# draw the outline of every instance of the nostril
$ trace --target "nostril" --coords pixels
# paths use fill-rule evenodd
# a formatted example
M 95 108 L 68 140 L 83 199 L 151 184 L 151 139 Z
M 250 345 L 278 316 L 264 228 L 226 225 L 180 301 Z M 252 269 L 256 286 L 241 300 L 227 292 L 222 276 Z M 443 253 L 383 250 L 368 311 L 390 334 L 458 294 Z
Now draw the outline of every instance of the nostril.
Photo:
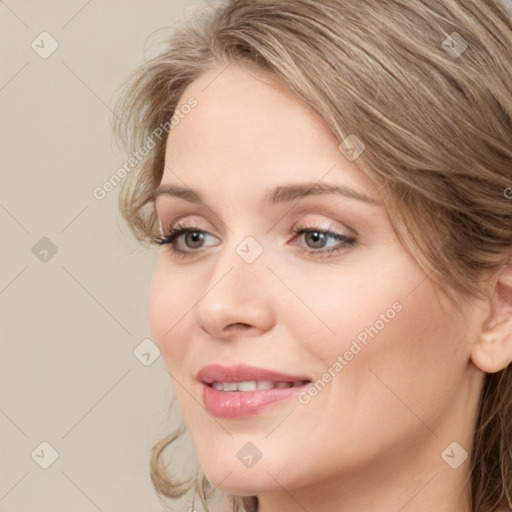
M 243 329 L 252 327 L 248 324 L 244 323 L 232 323 L 234 324 L 230 324 L 226 329 L 235 330 Z

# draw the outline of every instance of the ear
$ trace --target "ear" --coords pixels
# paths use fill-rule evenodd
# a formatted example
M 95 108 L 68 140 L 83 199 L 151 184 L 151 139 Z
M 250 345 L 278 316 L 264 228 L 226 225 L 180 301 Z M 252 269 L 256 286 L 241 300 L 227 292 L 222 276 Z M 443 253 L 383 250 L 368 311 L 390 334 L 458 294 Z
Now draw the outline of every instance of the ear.
M 489 296 L 490 312 L 488 317 L 482 326 L 481 331 L 471 350 L 471 359 L 474 365 L 486 373 L 495 373 L 507 367 L 512 361 L 512 258 L 493 276 L 491 292 Z

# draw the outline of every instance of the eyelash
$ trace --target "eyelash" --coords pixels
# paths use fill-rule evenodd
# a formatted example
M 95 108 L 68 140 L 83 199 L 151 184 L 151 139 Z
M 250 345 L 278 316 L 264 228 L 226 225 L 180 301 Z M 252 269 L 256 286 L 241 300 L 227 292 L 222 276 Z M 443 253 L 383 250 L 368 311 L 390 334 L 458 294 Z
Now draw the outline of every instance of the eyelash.
M 306 228 L 302 225 L 291 230 L 294 235 L 301 235 L 305 233 L 309 233 L 316 232 L 335 239 L 341 242 L 340 246 L 329 249 L 318 250 L 301 248 L 299 252 L 304 252 L 313 257 L 329 257 L 330 255 L 341 251 L 356 244 L 356 239 L 337 233 L 328 230 L 324 230 L 317 228 Z M 170 248 L 176 257 L 180 258 L 189 257 L 193 254 L 197 254 L 200 250 L 184 251 L 176 249 L 174 242 L 182 235 L 188 233 L 197 233 L 210 234 L 207 232 L 195 227 L 186 227 L 178 222 L 175 226 L 170 229 L 170 232 L 154 239 L 155 242 L 160 245 L 170 245 Z

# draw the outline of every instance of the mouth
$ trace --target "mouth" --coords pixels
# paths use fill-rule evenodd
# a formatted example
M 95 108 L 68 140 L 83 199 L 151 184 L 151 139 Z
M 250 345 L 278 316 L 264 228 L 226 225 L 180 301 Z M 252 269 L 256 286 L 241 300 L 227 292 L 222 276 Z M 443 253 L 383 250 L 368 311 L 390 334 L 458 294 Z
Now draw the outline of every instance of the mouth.
M 207 384 L 205 384 L 219 391 L 228 392 L 248 392 L 275 389 L 285 389 L 295 387 L 302 387 L 311 380 L 300 380 L 292 382 L 288 381 L 277 381 L 265 380 L 257 381 L 228 382 L 214 382 Z
M 196 379 L 201 382 L 207 385 L 211 385 L 215 383 L 225 385 L 233 384 L 242 385 L 240 391 L 244 391 L 244 386 L 256 382 L 256 386 L 261 385 L 263 389 L 271 389 L 274 387 L 290 387 L 288 384 L 294 385 L 295 383 L 305 381 L 311 381 L 310 376 L 298 375 L 292 375 L 273 370 L 240 364 L 233 366 L 224 366 L 217 364 L 212 364 L 204 367 L 197 373 Z M 225 389 L 230 391 L 237 390 L 236 389 Z
M 196 376 L 201 388 L 202 401 L 206 409 L 213 415 L 220 418 L 239 418 L 251 416 L 260 412 L 272 404 L 276 404 L 294 396 L 313 381 L 307 376 L 295 376 L 271 370 L 243 365 L 228 367 L 217 365 L 210 365 L 201 369 Z

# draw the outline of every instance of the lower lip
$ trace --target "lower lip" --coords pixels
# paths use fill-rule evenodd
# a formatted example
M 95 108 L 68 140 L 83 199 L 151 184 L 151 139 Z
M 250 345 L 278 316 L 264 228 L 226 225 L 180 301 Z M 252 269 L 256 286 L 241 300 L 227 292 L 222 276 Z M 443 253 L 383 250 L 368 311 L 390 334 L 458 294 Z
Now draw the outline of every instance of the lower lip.
M 221 418 L 246 417 L 256 414 L 266 408 L 270 405 L 294 396 L 304 389 L 310 382 L 301 386 L 286 388 L 275 388 L 267 390 L 260 390 L 244 392 L 236 391 L 219 391 L 208 385 L 202 383 L 202 397 L 203 403 L 206 408 L 213 416 Z

